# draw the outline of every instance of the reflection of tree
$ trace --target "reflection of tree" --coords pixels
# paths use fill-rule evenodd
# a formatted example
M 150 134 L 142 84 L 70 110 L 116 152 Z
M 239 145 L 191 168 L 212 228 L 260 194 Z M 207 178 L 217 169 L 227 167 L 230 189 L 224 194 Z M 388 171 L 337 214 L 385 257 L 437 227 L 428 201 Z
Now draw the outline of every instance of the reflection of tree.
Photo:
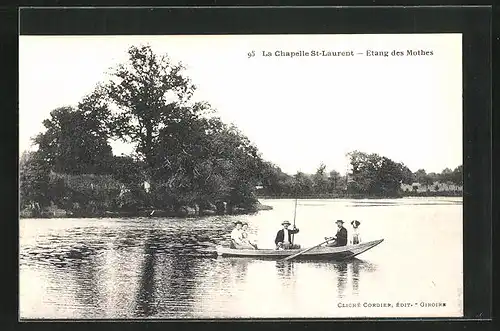
M 160 292 L 160 300 L 164 302 L 168 301 L 175 304 L 165 307 L 164 307 L 170 315 L 166 317 L 176 318 L 185 316 L 190 312 L 192 312 L 192 307 L 194 300 L 194 292 L 198 275 L 195 273 L 200 271 L 197 265 L 197 259 L 187 254 L 174 254 L 168 256 L 171 271 L 165 281 Z M 170 291 L 170 293 L 164 292 L 167 287 Z
M 153 248 L 154 239 L 150 236 L 145 240 L 144 251 L 144 261 L 142 267 L 140 279 L 139 289 L 136 300 L 137 310 L 143 317 L 148 317 L 156 313 L 156 306 L 153 301 L 155 288 L 154 279 L 156 259 L 156 249 Z
M 377 265 L 356 258 L 351 261 L 350 265 L 352 281 L 352 290 L 354 295 L 360 294 L 359 293 L 359 286 L 360 274 L 364 274 L 372 272 L 376 270 L 377 269 Z
M 233 284 L 231 285 L 234 286 L 239 283 L 244 281 L 247 275 L 249 260 L 240 258 L 225 258 L 219 257 L 214 261 L 215 265 L 213 275 L 214 279 L 210 279 L 211 284 L 217 288 L 222 285 L 221 291 L 226 291 L 229 284 Z
M 198 271 L 197 260 L 184 251 L 177 251 L 172 247 L 165 252 L 158 249 L 160 247 L 164 247 L 166 243 L 171 243 L 174 238 L 165 238 L 164 234 L 151 231 L 148 237 L 145 241 L 144 254 L 144 261 L 142 265 L 140 279 L 139 290 L 136 296 L 136 312 L 141 317 L 149 317 L 153 316 L 173 318 L 188 317 L 191 311 L 190 307 L 194 301 L 193 296 L 196 278 L 196 272 Z
M 103 307 L 101 306 L 103 302 L 102 294 L 99 288 L 100 279 L 98 262 L 95 257 L 95 249 L 84 246 L 78 246 L 70 249 L 67 254 L 71 261 L 65 266 L 65 270 L 70 273 L 74 272 L 75 288 L 75 298 L 79 303 L 85 307 L 84 312 L 89 312 L 90 316 L 86 317 L 95 317 L 103 314 Z
M 248 261 L 241 259 L 235 258 L 230 261 L 231 271 L 235 277 L 237 279 L 242 280 L 246 277 L 248 268 Z

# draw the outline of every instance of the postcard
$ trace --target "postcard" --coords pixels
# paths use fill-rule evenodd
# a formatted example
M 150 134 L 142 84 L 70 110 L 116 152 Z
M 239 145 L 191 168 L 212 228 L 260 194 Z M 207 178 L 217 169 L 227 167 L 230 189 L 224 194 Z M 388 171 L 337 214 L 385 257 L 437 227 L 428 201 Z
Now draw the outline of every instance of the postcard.
M 20 195 L 19 282 L 20 319 L 169 319 L 463 317 L 462 35 L 458 33 L 426 34 L 197 35 L 19 36 L 19 109 Z

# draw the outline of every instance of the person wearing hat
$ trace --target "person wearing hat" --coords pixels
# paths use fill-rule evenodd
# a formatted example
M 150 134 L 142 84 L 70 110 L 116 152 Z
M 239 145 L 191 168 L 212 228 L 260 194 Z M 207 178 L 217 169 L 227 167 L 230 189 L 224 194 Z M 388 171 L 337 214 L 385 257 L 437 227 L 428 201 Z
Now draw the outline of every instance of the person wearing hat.
M 300 246 L 298 245 L 294 245 L 292 242 L 291 235 L 299 232 L 299 229 L 294 226 L 293 230 L 287 228 L 292 224 L 288 221 L 283 221 L 282 224 L 283 228 L 278 231 L 275 239 L 276 249 L 285 249 L 300 248 Z
M 336 223 L 338 228 L 335 236 L 330 238 L 326 237 L 325 236 L 325 240 L 329 239 L 333 239 L 333 241 L 326 244 L 328 245 L 325 246 L 331 247 L 346 246 L 348 237 L 347 231 L 343 225 L 344 222 L 341 220 L 337 220 Z
M 234 222 L 235 228 L 232 230 L 231 235 L 231 243 L 230 247 L 233 248 L 237 249 L 241 248 L 243 240 L 242 233 L 242 222 L 240 221 L 236 221 Z
M 350 244 L 354 244 L 352 245 L 359 244 L 361 241 L 361 236 L 360 238 L 359 228 L 360 222 L 356 220 L 355 220 L 351 222 L 351 224 L 353 228 L 352 237 L 350 241 Z

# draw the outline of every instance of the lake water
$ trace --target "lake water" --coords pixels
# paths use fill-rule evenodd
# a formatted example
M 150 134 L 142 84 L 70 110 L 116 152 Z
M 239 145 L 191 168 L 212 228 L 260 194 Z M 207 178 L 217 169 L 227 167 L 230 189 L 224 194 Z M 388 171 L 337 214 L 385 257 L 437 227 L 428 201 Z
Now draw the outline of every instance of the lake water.
M 192 219 L 20 219 L 20 318 L 87 319 L 157 318 L 162 319 L 195 318 L 271 318 L 387 317 L 462 316 L 462 198 L 406 198 L 397 200 L 298 200 L 296 224 L 300 231 L 294 238 L 303 247 L 313 246 L 336 232 L 335 219 L 349 220 L 346 229 L 351 230 L 350 220 L 359 219 L 362 241 L 369 241 L 383 238 L 384 242 L 353 260 L 344 262 L 289 261 L 285 263 L 269 260 L 218 257 L 207 251 L 217 245 L 227 245 L 234 220 L 245 220 L 261 248 L 274 248 L 274 238 L 282 220 L 294 220 L 294 200 L 261 200 L 275 209 L 251 215 L 208 217 Z

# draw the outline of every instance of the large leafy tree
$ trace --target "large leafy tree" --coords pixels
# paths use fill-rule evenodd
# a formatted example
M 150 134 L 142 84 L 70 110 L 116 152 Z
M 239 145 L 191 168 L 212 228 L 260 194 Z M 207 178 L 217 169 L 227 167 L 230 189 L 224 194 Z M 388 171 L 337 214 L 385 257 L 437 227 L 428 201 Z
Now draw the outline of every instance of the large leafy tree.
M 167 201 L 178 207 L 182 205 L 215 203 L 219 201 L 226 201 L 235 206 L 255 202 L 253 191 L 262 171 L 262 161 L 256 147 L 234 126 L 224 124 L 219 118 L 212 116 L 205 116 L 209 108 L 207 104 L 197 104 L 192 107 L 180 107 L 182 120 L 171 122 L 160 128 L 154 151 L 155 177 L 157 182 L 154 190 L 159 203 Z
M 350 175 L 349 191 L 355 193 L 372 194 L 373 189 L 372 188 L 377 178 L 378 169 L 382 160 L 377 154 L 368 154 L 357 151 L 354 151 L 348 154 L 352 169 Z
M 143 158 L 151 172 L 151 176 L 155 176 L 154 171 L 157 167 L 155 154 L 161 130 L 167 126 L 184 121 L 184 115 L 189 114 L 183 106 L 188 102 L 195 88 L 187 77 L 183 75 L 184 68 L 182 64 L 176 64 L 171 62 L 167 55 L 158 55 L 154 53 L 150 46 L 131 46 L 128 51 L 129 57 L 127 62 L 117 66 L 112 73 L 110 81 L 105 86 L 108 99 L 116 106 L 117 110 L 113 115 L 114 129 L 113 134 L 125 141 L 135 143 L 137 155 Z
M 112 156 L 112 150 L 108 142 L 107 130 L 97 115 L 100 111 L 95 111 L 92 101 L 84 100 L 77 109 L 70 107 L 63 107 L 55 109 L 50 113 L 50 118 L 43 121 L 46 131 L 38 135 L 34 138 L 34 142 L 38 145 L 38 150 L 41 158 L 50 166 L 52 171 L 70 174 L 99 173 L 105 173 L 109 172 L 109 166 Z
M 357 151 L 348 154 L 352 168 L 350 176 L 352 180 L 350 184 L 350 191 L 354 193 L 380 197 L 389 197 L 398 196 L 400 191 L 401 183 L 410 181 L 410 171 L 404 164 L 395 162 L 389 158 L 380 156 L 377 153 L 369 154 Z

